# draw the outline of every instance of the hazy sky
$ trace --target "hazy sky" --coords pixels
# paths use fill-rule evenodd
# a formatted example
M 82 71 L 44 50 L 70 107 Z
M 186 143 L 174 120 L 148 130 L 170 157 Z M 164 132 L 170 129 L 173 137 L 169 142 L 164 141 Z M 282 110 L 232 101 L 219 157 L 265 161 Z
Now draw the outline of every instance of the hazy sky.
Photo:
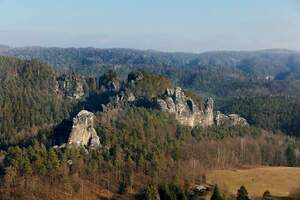
M 80 47 L 92 46 L 102 48 L 119 47 L 173 51 L 181 51 L 200 52 L 210 50 L 246 50 L 272 48 L 286 48 L 300 50 L 300 0 L 0 0 L 0 44 L 15 46 L 39 45 L 43 46 Z

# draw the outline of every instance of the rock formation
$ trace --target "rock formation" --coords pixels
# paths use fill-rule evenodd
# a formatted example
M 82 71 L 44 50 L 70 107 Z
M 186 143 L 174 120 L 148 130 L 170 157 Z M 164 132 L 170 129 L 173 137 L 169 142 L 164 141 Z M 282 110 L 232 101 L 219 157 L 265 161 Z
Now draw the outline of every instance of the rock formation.
M 144 77 L 143 73 L 139 71 L 139 72 L 130 73 L 128 76 L 128 83 L 133 84 L 137 83 L 135 82 L 141 81 Z
M 57 82 L 58 84 L 57 88 L 57 92 L 61 94 L 63 96 L 72 99 L 79 99 L 85 95 L 84 88 L 85 81 L 84 78 L 81 77 L 74 74 L 70 74 L 68 75 L 63 75 L 57 78 Z
M 206 127 L 214 124 L 214 100 L 212 98 L 208 98 L 205 104 L 205 108 L 204 113 L 205 119 L 204 117 L 203 123 L 202 121 L 204 127 Z
M 249 126 L 249 125 L 246 119 L 243 118 L 236 114 L 232 114 L 228 115 L 223 114 L 220 112 L 218 110 L 215 116 L 215 121 L 216 125 L 220 126 L 224 125 L 231 126 Z
M 111 97 L 110 98 L 110 102 L 107 104 L 106 105 L 102 104 L 102 110 L 105 111 L 109 111 L 115 109 L 121 108 L 129 104 L 134 102 L 136 99 L 136 98 L 132 92 L 128 91 L 122 91 Z
M 206 127 L 211 125 L 214 123 L 213 108 L 213 101 L 210 97 L 205 105 L 205 109 L 203 110 L 197 105 L 191 97 L 186 96 L 184 92 L 180 87 L 177 87 L 173 89 L 167 89 L 166 93 L 161 98 L 157 99 L 158 108 L 163 111 L 167 111 L 167 112 L 175 114 L 176 118 L 181 124 L 186 125 L 191 127 L 200 126 Z
M 121 84 L 117 76 L 116 72 L 112 71 L 108 71 L 108 72 L 104 74 L 100 77 L 99 78 L 99 91 L 104 92 L 110 91 L 111 92 L 115 92 L 119 90 L 121 85 Z
M 100 141 L 98 136 L 94 128 L 94 121 L 95 115 L 92 113 L 85 110 L 81 110 L 73 120 L 73 124 L 71 132 L 68 141 L 68 145 L 83 146 L 87 146 L 91 148 L 92 148 L 96 147 L 100 145 Z
M 220 112 L 214 112 L 214 102 L 212 98 L 208 98 L 206 102 L 204 102 L 193 95 L 186 92 L 179 87 L 164 90 L 163 88 L 153 96 L 148 96 L 143 93 L 135 92 L 140 90 L 147 91 L 142 87 L 136 87 L 145 77 L 143 73 L 139 72 L 129 74 L 127 83 L 122 83 L 116 79 L 116 75 L 112 72 L 100 76 L 98 90 L 96 94 L 99 95 L 101 101 L 98 105 L 100 111 L 108 113 L 112 111 L 116 113 L 120 110 L 125 109 L 130 106 L 141 107 L 148 109 L 156 109 L 173 114 L 174 114 L 180 124 L 191 127 L 208 127 L 212 125 L 223 126 L 250 126 L 245 119 L 236 114 L 225 115 Z M 91 112 L 82 109 L 73 119 L 73 123 L 67 143 L 56 148 L 61 148 L 72 145 L 75 146 L 85 146 L 90 148 L 94 148 L 101 145 L 99 138 L 94 128 L 95 115 Z M 81 79 L 77 76 L 67 75 L 63 75 L 58 80 L 58 92 L 62 92 L 66 97 L 78 99 L 84 96 L 84 84 L 87 84 L 88 91 L 92 88 L 96 89 L 95 80 L 87 81 Z

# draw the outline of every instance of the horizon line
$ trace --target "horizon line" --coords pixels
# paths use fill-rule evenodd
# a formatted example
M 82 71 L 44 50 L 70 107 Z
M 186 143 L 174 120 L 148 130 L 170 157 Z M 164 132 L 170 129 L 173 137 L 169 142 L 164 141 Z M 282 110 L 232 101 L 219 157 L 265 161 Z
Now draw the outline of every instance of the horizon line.
M 106 47 L 86 46 L 81 46 L 75 47 L 77 46 L 72 46 L 42 45 L 32 45 L 16 46 L 4 44 L 0 44 L 0 48 L 16 49 L 29 48 L 47 48 L 52 49 L 50 48 L 65 49 L 87 49 L 108 50 L 126 50 L 143 51 L 148 52 L 167 53 L 171 53 L 178 54 L 176 53 L 189 54 L 199 54 L 208 53 L 229 52 L 252 52 L 273 51 L 284 51 L 289 52 L 300 53 L 300 50 L 293 49 L 287 48 L 268 48 L 248 49 L 223 49 L 209 50 L 205 50 L 197 52 L 189 51 L 165 50 L 153 49 L 141 48 L 121 47 Z

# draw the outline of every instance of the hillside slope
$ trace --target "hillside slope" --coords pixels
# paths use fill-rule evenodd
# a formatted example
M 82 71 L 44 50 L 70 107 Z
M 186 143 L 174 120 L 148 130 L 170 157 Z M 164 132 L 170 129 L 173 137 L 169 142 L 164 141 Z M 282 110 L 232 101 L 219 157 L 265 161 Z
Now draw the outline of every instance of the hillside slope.
M 71 111 L 77 99 L 82 97 L 88 93 L 90 80 L 74 74 L 59 76 L 52 67 L 37 60 L 23 60 L 10 57 L 0 57 L 0 116 L 0 146 L 7 144 L 20 142 L 18 141 L 27 139 L 37 134 L 40 129 L 47 128 L 55 125 L 63 119 L 67 117 Z

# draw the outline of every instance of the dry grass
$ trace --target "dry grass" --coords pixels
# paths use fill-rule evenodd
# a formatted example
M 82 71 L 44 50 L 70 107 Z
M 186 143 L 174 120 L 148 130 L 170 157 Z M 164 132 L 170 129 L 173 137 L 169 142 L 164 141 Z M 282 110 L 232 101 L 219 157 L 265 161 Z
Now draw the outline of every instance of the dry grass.
M 217 184 L 221 189 L 226 191 L 232 194 L 236 194 L 237 191 L 240 186 L 243 185 L 248 189 L 249 195 L 253 197 L 262 196 L 264 191 L 269 190 L 273 195 L 282 196 L 289 196 L 293 192 L 300 189 L 300 168 L 278 167 L 262 167 L 258 168 L 237 170 L 216 170 L 211 172 L 207 175 L 207 179 L 209 183 Z

